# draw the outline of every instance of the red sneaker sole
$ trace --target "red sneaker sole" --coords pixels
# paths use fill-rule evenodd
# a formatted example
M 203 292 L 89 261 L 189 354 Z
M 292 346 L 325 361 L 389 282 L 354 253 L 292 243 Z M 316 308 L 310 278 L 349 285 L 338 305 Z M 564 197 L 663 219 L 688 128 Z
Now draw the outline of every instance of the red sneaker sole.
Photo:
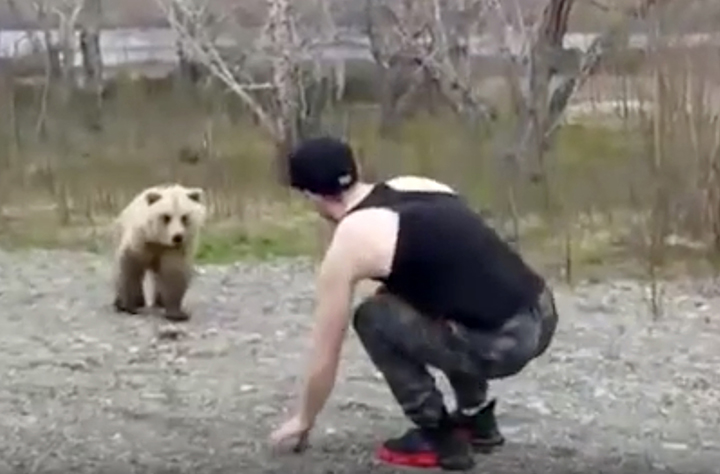
M 383 447 L 377 449 L 376 458 L 383 462 L 388 464 L 408 467 L 423 468 L 434 468 L 438 467 L 438 463 L 437 454 L 428 452 L 413 454 L 402 454 L 391 451 Z

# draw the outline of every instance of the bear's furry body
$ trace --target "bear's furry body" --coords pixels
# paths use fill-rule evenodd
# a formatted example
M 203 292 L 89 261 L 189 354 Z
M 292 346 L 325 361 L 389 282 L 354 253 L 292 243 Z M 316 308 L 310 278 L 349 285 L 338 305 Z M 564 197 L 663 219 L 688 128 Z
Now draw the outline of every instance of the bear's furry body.
M 193 276 L 195 255 L 201 230 L 204 225 L 207 213 L 203 190 L 199 188 L 190 188 L 177 184 L 169 184 L 150 187 L 138 193 L 116 218 L 115 291 L 114 307 L 117 311 L 135 314 L 146 305 L 146 292 L 154 307 L 163 308 L 166 319 L 178 321 L 189 319 L 190 315 L 183 307 L 183 300 Z

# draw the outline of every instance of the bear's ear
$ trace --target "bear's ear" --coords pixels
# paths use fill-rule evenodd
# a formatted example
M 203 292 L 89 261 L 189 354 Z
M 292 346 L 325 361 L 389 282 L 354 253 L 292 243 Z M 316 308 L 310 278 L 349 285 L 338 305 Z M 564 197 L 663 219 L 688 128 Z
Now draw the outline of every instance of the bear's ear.
M 187 195 L 189 199 L 198 203 L 201 203 L 203 199 L 204 195 L 204 193 L 202 189 L 198 188 L 194 188 L 188 191 Z
M 146 194 L 145 198 L 148 205 L 151 205 L 160 200 L 162 196 L 161 194 L 157 192 L 151 191 Z

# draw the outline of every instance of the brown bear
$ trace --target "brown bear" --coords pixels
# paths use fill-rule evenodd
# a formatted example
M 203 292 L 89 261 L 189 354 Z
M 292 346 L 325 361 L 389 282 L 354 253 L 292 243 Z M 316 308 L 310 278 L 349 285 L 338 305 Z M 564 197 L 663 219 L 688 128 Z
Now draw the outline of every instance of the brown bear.
M 182 304 L 194 272 L 194 260 L 201 230 L 204 226 L 207 213 L 204 190 L 197 188 L 190 188 L 177 184 L 165 184 L 148 188 L 139 193 L 116 218 L 115 292 L 114 307 L 118 312 L 137 314 L 150 298 L 154 300 L 150 305 L 164 310 L 164 316 L 170 321 L 186 321 L 191 317 Z M 143 289 L 146 276 L 149 280 L 148 299 Z

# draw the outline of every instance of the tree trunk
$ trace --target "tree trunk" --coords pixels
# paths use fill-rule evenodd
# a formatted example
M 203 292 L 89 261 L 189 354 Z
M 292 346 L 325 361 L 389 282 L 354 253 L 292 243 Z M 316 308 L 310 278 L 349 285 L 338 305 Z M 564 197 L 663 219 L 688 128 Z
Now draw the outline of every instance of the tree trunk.
M 178 57 L 178 72 L 181 80 L 186 83 L 193 85 L 197 83 L 201 77 L 202 71 L 202 67 L 199 63 L 188 56 L 186 46 L 181 35 L 178 35 L 176 42 L 176 53 Z M 189 37 L 195 37 L 197 28 L 202 28 L 204 25 L 197 25 L 185 15 L 174 1 L 171 5 L 173 15 L 188 31 Z
M 88 122 L 91 129 L 98 130 L 101 126 L 103 75 L 103 64 L 100 46 L 100 36 L 102 16 L 102 0 L 87 0 L 85 4 L 84 17 L 80 27 L 80 48 L 82 56 L 83 77 L 85 86 L 92 94 L 94 99 L 88 115 Z
M 269 30 L 275 50 L 275 55 L 273 61 L 273 82 L 277 91 L 278 129 L 280 133 L 280 138 L 277 168 L 281 184 L 288 184 L 289 180 L 287 165 L 285 157 L 288 151 L 294 147 L 302 137 L 300 135 L 301 129 L 299 125 L 301 120 L 300 95 L 300 80 L 298 68 L 293 57 L 295 41 L 290 0 L 272 0 L 270 5 L 269 20 Z

